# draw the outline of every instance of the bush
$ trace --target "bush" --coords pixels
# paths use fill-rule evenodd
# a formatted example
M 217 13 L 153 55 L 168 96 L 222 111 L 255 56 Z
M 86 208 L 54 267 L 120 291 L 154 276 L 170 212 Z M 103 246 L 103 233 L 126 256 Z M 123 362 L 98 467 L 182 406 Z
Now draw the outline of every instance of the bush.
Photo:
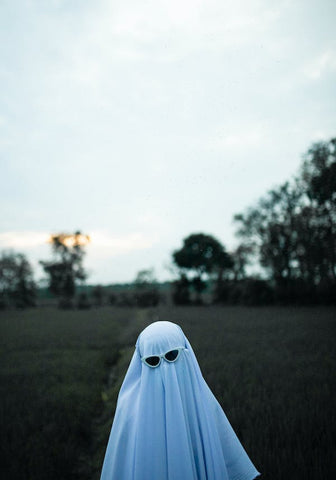
M 117 306 L 128 307 L 134 307 L 136 304 L 135 298 L 133 297 L 135 296 L 130 293 L 126 292 L 122 292 L 118 295 L 116 304 Z
M 255 278 L 248 278 L 242 282 L 241 303 L 248 305 L 264 305 L 272 303 L 274 299 L 273 295 L 273 291 L 269 284 L 266 280 Z
M 83 292 L 78 295 L 77 302 L 76 304 L 77 308 L 82 310 L 91 308 L 91 304 L 87 293 Z
M 138 307 L 149 307 L 156 306 L 158 305 L 160 301 L 160 297 L 159 293 L 156 289 L 152 289 L 152 290 L 139 291 L 135 292 L 134 297 L 135 302 Z
M 173 291 L 172 293 L 172 297 L 174 304 L 179 305 L 187 305 L 191 303 L 190 296 L 190 291 L 189 289 L 190 283 L 188 279 L 185 275 L 182 275 L 179 279 L 172 283 L 172 287 Z
M 111 292 L 110 292 L 108 296 L 108 301 L 110 305 L 115 305 L 117 302 L 118 297 L 115 293 Z
M 59 300 L 58 304 L 58 308 L 63 309 L 70 309 L 74 308 L 74 306 L 72 298 L 66 297 L 61 297 Z
M 273 303 L 274 299 L 274 294 L 273 290 L 267 281 L 253 277 L 237 281 L 229 281 L 221 283 L 216 289 L 215 296 L 215 302 L 220 303 L 254 305 L 264 305 Z

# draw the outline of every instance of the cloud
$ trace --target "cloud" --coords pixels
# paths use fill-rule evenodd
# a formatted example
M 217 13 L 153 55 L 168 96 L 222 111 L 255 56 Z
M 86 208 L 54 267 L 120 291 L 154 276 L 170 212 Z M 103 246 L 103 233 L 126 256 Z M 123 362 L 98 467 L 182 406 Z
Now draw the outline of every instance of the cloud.
M 25 231 L 9 231 L 0 233 L 0 247 L 8 249 L 28 249 L 36 247 L 43 245 L 47 243 L 51 234 L 43 232 Z
M 136 232 L 124 235 L 111 235 L 110 233 L 99 231 L 95 231 L 90 234 L 91 242 L 88 246 L 88 250 L 95 250 L 95 255 L 99 256 L 99 252 L 103 255 L 117 256 L 118 255 L 151 248 L 159 240 L 156 238 L 151 236 L 147 236 L 140 232 Z
M 320 54 L 307 64 L 304 67 L 304 74 L 309 78 L 315 80 L 328 73 L 336 70 L 336 52 L 332 50 L 326 50 Z
M 203 136 L 201 141 L 205 149 L 209 151 L 213 151 L 221 153 L 239 154 L 248 150 L 261 148 L 265 148 L 268 143 L 271 133 L 270 128 L 262 123 L 260 122 L 256 122 L 246 123 L 241 121 L 240 123 L 234 122 L 230 123 L 230 122 L 219 126 L 212 132 L 206 136 Z
M 249 129 L 240 131 L 228 131 L 224 129 L 219 131 L 215 137 L 211 142 L 211 147 L 219 150 L 226 149 L 232 149 L 236 150 L 240 148 L 246 149 L 247 148 L 259 147 L 264 143 L 265 137 L 265 133 L 261 125 L 252 125 Z
M 226 48 L 236 47 L 249 44 L 265 32 L 271 30 L 272 26 L 286 8 L 286 2 L 282 5 L 269 5 L 267 1 L 255 0 L 250 1 L 186 0 L 149 0 L 141 3 L 136 0 L 114 1 L 104 0 L 97 8 L 94 16 L 90 11 L 90 22 L 83 22 L 86 40 L 79 43 L 75 37 L 67 52 L 75 57 L 85 56 L 86 60 L 94 51 L 97 59 L 104 58 L 106 68 L 112 61 L 140 61 L 154 59 L 159 62 L 174 62 L 194 52 L 221 51 Z

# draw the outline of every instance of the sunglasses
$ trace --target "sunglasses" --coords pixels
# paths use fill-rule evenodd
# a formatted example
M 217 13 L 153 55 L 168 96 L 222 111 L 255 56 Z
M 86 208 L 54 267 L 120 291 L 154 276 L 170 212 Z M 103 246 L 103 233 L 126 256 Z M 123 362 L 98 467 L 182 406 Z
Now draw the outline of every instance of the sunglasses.
M 181 351 L 185 349 L 186 348 L 180 347 L 175 349 L 174 349 L 167 352 L 165 354 L 142 357 L 141 359 L 143 363 L 152 368 L 155 368 L 159 366 L 161 362 L 161 359 L 164 358 L 167 362 L 171 363 L 175 362 L 178 358 L 180 354 Z

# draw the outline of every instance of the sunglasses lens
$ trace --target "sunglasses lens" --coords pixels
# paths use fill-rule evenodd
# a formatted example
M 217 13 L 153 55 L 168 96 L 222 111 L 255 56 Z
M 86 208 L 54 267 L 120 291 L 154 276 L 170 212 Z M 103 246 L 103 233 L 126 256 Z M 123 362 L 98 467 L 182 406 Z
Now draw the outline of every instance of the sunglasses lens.
M 147 364 L 153 367 L 155 367 L 159 365 L 160 361 L 160 357 L 156 356 L 150 356 L 152 357 L 147 357 L 145 360 Z
M 176 360 L 179 354 L 179 350 L 174 350 L 167 352 L 165 355 L 165 359 L 170 362 L 172 362 Z

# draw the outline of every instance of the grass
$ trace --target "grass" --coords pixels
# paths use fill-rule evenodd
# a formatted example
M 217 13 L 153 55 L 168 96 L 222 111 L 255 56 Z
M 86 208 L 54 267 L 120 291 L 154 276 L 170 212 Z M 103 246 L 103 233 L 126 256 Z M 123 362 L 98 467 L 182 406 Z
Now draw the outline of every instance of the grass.
M 335 341 L 336 320 L 335 309 L 283 308 L 237 308 L 202 310 L 175 315 L 172 311 L 171 318 L 179 321 L 193 345 L 204 375 L 253 461 L 266 479 L 299 479 L 312 480 L 333 478 L 336 471 L 335 451 L 336 443 L 336 417 L 334 409 L 336 394 L 335 372 L 336 368 Z
M 169 320 L 180 324 L 192 344 L 204 376 L 223 408 L 248 453 L 265 480 L 295 479 L 312 480 L 335 478 L 336 416 L 333 403 L 336 397 L 335 308 L 294 308 L 198 307 L 177 308 L 159 307 L 145 310 L 104 308 L 87 311 L 61 311 L 54 309 L 3 312 L 0 317 L 1 381 L 0 430 L 1 442 L 1 477 L 6 479 L 45 480 L 91 479 L 98 480 L 115 407 L 116 398 L 134 348 L 137 336 L 144 327 L 156 319 Z
M 1 432 L 1 478 L 12 479 L 48 479 L 89 478 L 89 472 L 84 472 L 78 459 L 89 449 L 92 442 L 92 419 L 102 408 L 101 391 L 109 369 L 117 361 L 120 347 L 118 338 L 121 330 L 126 330 L 131 317 L 130 312 L 122 310 L 116 317 L 110 309 L 83 312 L 75 311 L 64 312 L 56 310 L 42 309 L 19 312 L 6 312 L 1 319 L 1 403 L 0 410 Z

